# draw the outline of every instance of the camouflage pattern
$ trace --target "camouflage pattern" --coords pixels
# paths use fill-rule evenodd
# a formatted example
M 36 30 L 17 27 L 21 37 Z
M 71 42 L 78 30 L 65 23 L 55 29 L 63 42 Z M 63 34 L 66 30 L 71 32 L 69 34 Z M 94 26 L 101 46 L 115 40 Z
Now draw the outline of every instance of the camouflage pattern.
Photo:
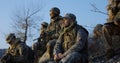
M 50 11 L 50 17 L 51 17 L 50 22 L 51 20 L 49 27 L 48 25 L 47 31 L 49 38 L 49 40 L 56 39 L 58 38 L 59 34 L 60 31 L 62 26 L 61 27 L 62 23 L 62 17 L 58 14 L 60 14 L 60 10 L 56 7 L 53 7 Z M 51 15 L 51 14 L 52 14 L 53 15 Z
M 32 49 L 33 50 L 35 54 L 35 59 L 36 57 L 35 62 L 36 63 L 38 63 L 38 59 L 43 55 L 46 50 L 46 46 L 47 42 L 46 39 L 48 38 L 46 32 L 46 31 L 48 24 L 47 22 L 42 22 L 41 25 L 40 33 L 40 37 L 38 39 L 37 37 L 37 42 L 33 44 Z
M 33 63 L 33 60 L 29 58 L 31 57 L 28 55 L 30 55 L 29 52 L 30 48 L 23 42 L 19 41 L 21 40 L 16 38 L 14 42 L 14 45 L 10 46 L 5 54 L 2 58 L 3 59 L 1 59 L 3 63 L 8 63 L 6 62 L 13 63 Z
M 62 21 L 61 17 L 62 18 L 59 14 L 60 14 L 60 10 L 57 8 L 55 7 L 51 9 L 50 12 L 53 11 L 54 16 L 55 17 L 51 16 L 51 21 L 47 29 L 47 36 L 50 37 L 46 39 L 48 42 L 46 46 L 47 48 L 46 52 L 43 54 L 39 61 L 39 63 L 46 63 L 48 61 L 53 60 L 53 52 L 54 46 L 56 42 L 57 37 L 58 38 L 60 30 L 61 30 L 62 26 L 61 27 L 62 23 L 61 25 Z
M 88 49 L 87 51 L 88 46 L 87 48 L 88 44 L 87 46 L 88 33 L 86 29 L 79 25 L 78 25 L 76 21 L 75 20 L 72 24 L 67 27 L 64 28 L 62 32 L 61 32 L 59 37 L 56 43 L 54 50 L 54 54 L 64 53 L 63 54 L 64 57 L 58 62 L 63 63 L 86 63 L 88 59 L 87 56 L 88 58 Z M 70 15 L 72 14 L 66 14 L 70 16 L 69 17 L 73 15 L 74 14 Z
M 61 30 L 61 23 L 62 19 L 61 21 L 61 16 L 57 16 L 54 18 L 52 18 L 50 24 L 47 29 L 48 36 L 50 36 L 49 39 L 49 40 L 56 39 L 58 38 L 60 30 Z
M 14 37 L 15 39 L 15 34 L 14 33 L 10 33 L 6 38 L 6 42 L 9 43 L 11 42 Z

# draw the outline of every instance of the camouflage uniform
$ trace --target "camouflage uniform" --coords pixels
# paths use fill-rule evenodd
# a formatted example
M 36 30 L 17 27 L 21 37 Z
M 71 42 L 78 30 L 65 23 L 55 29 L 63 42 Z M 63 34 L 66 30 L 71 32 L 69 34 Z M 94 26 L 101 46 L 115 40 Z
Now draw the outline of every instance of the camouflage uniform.
M 87 63 L 88 51 L 87 50 L 88 46 L 87 48 L 88 44 L 87 46 L 88 33 L 86 29 L 79 25 L 78 25 L 76 21 L 75 20 L 72 24 L 67 27 L 64 28 L 62 32 L 61 32 L 59 37 L 56 43 L 54 50 L 54 56 L 56 54 L 63 53 L 64 57 L 58 62 L 60 63 Z M 67 14 L 65 15 L 71 18 L 74 16 L 75 17 L 73 14 Z
M 53 8 L 49 11 L 53 11 L 55 16 L 53 17 L 51 17 L 51 21 L 50 24 L 47 29 L 47 34 L 49 38 L 45 40 L 49 41 L 48 42 L 46 46 L 47 48 L 46 52 L 44 53 L 42 57 L 41 57 L 39 62 L 41 63 L 45 62 L 46 63 L 46 61 L 52 60 L 50 59 L 53 58 L 53 49 L 57 38 L 58 38 L 60 30 L 61 30 L 61 25 L 62 21 L 61 20 L 61 16 L 58 14 L 60 14 L 60 10 L 57 8 L 55 7 Z
M 31 55 L 32 56 L 30 53 L 30 49 L 25 43 L 20 41 L 20 39 L 16 38 L 15 38 L 14 34 L 10 34 L 7 38 L 7 41 L 10 45 L 11 42 L 10 41 L 14 39 L 14 40 L 13 44 L 9 47 L 6 53 L 2 58 L 2 62 L 4 63 L 8 63 L 6 62 L 11 63 L 33 63 L 33 61 L 30 56 Z M 14 38 L 13 39 L 13 37 L 14 37 Z M 32 50 L 31 49 L 31 51 L 32 51 Z
M 37 63 L 39 58 L 41 57 L 46 50 L 46 46 L 47 42 L 46 39 L 48 38 L 46 32 L 47 26 L 48 28 L 48 23 L 46 22 L 42 22 L 40 32 L 40 36 L 41 37 L 37 38 L 37 42 L 33 44 L 32 48 L 35 54 L 35 59 L 36 57 L 35 63 Z

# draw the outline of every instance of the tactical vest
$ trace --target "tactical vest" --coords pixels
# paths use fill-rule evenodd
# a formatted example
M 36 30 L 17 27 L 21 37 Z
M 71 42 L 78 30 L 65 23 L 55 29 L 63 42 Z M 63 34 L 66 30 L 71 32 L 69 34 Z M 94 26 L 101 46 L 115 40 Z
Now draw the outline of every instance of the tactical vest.
M 89 34 L 87 30 L 81 26 L 80 25 L 76 25 L 73 29 L 68 32 L 64 34 L 64 38 L 62 39 L 64 40 L 63 44 L 62 48 L 63 46 L 64 51 L 66 51 L 70 48 L 76 43 L 77 37 L 77 32 L 79 29 L 83 29 L 87 34 L 88 35 Z
M 56 35 L 54 34 L 59 34 L 59 33 L 61 29 L 61 19 L 60 21 L 61 16 L 57 16 L 59 17 L 55 17 L 54 19 L 51 19 L 51 22 L 47 29 L 47 33 L 48 32 L 50 37 Z M 49 39 L 55 39 L 59 37 L 57 36 L 58 37 L 53 37 Z
M 74 43 L 75 45 L 76 39 L 76 33 L 75 29 L 72 30 L 64 34 L 64 38 L 63 47 L 64 51 L 67 51 Z
M 18 48 L 14 47 L 9 48 L 11 47 L 9 47 L 8 52 L 13 56 L 19 56 L 20 55 L 19 52 Z

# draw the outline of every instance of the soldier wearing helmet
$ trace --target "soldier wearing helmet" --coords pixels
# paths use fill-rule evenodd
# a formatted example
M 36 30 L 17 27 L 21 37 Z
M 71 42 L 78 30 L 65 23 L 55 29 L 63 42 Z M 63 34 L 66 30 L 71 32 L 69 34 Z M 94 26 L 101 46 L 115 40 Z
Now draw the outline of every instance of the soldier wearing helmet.
M 46 22 L 42 22 L 41 25 L 40 33 L 40 37 L 38 39 L 37 37 L 37 42 L 33 44 L 32 48 L 35 54 L 35 63 L 37 63 L 39 58 L 40 57 L 41 57 L 46 50 L 46 46 L 47 42 L 46 40 L 48 39 L 46 32 L 47 26 L 48 28 L 48 23 Z
M 47 29 L 47 34 L 49 38 L 46 40 L 48 41 L 47 46 L 46 44 L 47 50 L 46 51 L 40 59 L 39 61 L 40 63 L 49 61 L 49 60 L 53 59 L 53 49 L 56 41 L 59 35 L 59 33 L 61 29 L 62 25 L 61 27 L 62 20 L 60 15 L 60 11 L 59 8 L 55 7 L 54 7 L 50 9 L 50 21 L 51 21 Z
M 30 58 L 29 54 L 30 56 L 29 52 L 30 48 L 23 42 L 21 42 L 21 41 L 18 37 L 17 39 L 14 33 L 11 33 L 7 36 L 6 41 L 10 46 L 5 54 L 1 59 L 1 61 L 4 63 L 8 63 L 6 62 L 11 63 L 33 63 L 33 60 L 31 59 Z

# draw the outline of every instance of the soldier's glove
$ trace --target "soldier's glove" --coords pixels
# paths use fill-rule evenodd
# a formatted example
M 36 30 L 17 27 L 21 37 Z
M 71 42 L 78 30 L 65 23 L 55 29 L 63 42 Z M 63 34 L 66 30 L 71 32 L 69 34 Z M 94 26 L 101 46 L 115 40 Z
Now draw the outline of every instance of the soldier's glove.
M 113 49 L 108 49 L 106 53 L 107 60 L 108 59 L 109 59 L 113 57 L 115 53 Z

